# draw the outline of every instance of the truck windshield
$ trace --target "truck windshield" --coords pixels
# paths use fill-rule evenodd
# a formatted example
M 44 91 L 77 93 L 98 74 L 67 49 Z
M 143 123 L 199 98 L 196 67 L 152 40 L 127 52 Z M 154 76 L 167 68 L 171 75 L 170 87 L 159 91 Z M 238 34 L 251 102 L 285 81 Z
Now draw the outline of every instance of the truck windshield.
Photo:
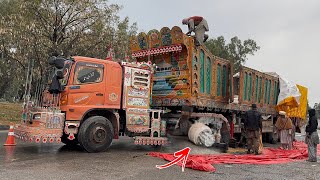
M 61 79 L 61 82 L 60 82 L 62 86 L 66 86 L 67 85 L 70 73 L 73 63 L 73 61 L 69 60 L 65 61 L 65 62 L 63 70 L 63 79 Z

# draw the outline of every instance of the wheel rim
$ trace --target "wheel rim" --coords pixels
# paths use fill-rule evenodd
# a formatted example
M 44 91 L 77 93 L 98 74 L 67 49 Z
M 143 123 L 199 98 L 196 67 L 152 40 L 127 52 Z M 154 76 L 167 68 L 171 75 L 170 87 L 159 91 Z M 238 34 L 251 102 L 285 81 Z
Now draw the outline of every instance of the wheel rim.
M 107 133 L 105 129 L 106 128 L 104 128 L 100 126 L 99 126 L 95 128 L 93 132 L 93 139 L 96 143 L 100 143 L 106 140 L 106 137 Z

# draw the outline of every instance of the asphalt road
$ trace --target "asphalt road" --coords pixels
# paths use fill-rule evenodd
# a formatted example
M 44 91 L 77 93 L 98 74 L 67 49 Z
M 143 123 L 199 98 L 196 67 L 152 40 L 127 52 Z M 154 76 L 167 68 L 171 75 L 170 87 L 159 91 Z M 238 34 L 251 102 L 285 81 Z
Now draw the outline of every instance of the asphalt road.
M 215 173 L 204 172 L 187 169 L 182 173 L 181 167 L 173 166 L 167 169 L 160 170 L 154 167 L 157 165 L 166 164 L 164 160 L 152 157 L 145 154 L 152 151 L 168 152 L 172 153 L 185 147 L 190 146 L 192 154 L 212 154 L 219 153 L 217 149 L 200 147 L 195 146 L 189 142 L 184 137 L 174 138 L 170 138 L 173 144 L 156 149 L 151 147 L 136 146 L 130 138 L 123 138 L 114 142 L 111 148 L 106 152 L 91 154 L 83 152 L 78 146 L 72 150 L 61 144 L 29 144 L 18 141 L 17 146 L 11 147 L 4 147 L 3 145 L 7 136 L 7 131 L 0 131 L 0 180 L 29 179 L 91 179 L 113 180 L 122 179 L 152 179 L 167 180 L 172 179 L 176 180 L 181 179 L 185 180 L 198 179 L 211 179 L 242 180 L 270 179 L 274 180 L 297 179 L 309 179 L 313 180 L 320 179 L 320 163 L 299 162 L 279 165 L 214 165 L 217 170 Z

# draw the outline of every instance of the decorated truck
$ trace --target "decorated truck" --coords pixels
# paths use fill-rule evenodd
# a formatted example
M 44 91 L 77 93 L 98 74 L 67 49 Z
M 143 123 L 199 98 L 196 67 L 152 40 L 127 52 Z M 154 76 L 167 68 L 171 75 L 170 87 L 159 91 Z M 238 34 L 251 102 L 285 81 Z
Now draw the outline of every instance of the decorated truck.
M 145 145 L 162 145 L 167 143 L 166 132 L 166 122 L 161 120 L 160 114 L 163 110 L 150 109 L 150 98 L 152 83 L 151 79 L 154 71 L 151 62 L 128 63 L 127 62 L 119 63 L 109 60 L 104 60 L 92 58 L 76 56 L 69 59 L 65 59 L 60 57 L 53 57 L 49 59 L 49 63 L 54 67 L 54 72 L 49 86 L 44 86 L 39 83 L 32 91 L 32 73 L 28 76 L 28 80 L 26 92 L 26 101 L 24 105 L 23 119 L 21 124 L 15 127 L 15 135 L 25 141 L 46 142 L 62 142 L 68 145 L 80 144 L 87 152 L 98 152 L 106 150 L 111 144 L 113 139 L 118 139 L 120 135 L 127 135 L 134 138 L 136 144 Z
M 26 141 L 37 142 L 62 142 L 68 145 L 80 144 L 87 152 L 97 152 L 106 150 L 111 144 L 113 140 L 125 135 L 135 138 L 135 144 L 146 145 L 162 145 L 168 143 L 167 132 L 180 135 L 187 135 L 192 125 L 198 123 L 206 124 L 206 130 L 212 133 L 214 143 L 228 145 L 232 139 L 238 141 L 243 130 L 243 114 L 250 109 L 251 104 L 257 104 L 259 110 L 262 114 L 263 127 L 262 131 L 272 142 L 276 116 L 279 92 L 287 90 L 280 88 L 279 77 L 269 73 L 265 73 L 243 66 L 235 75 L 233 65 L 230 61 L 213 55 L 203 44 L 195 46 L 194 37 L 185 35 L 179 27 L 175 26 L 171 28 L 165 27 L 160 30 L 151 30 L 146 34 L 142 32 L 135 36 L 130 37 L 131 61 L 119 63 L 108 59 L 104 60 L 100 59 L 76 56 L 71 58 L 53 57 L 48 60 L 52 71 L 49 76 L 50 83 L 32 73 L 32 61 L 30 64 L 26 83 L 25 98 L 22 123 L 14 128 L 16 136 Z M 301 99 L 305 105 L 306 95 Z M 298 108 L 300 113 L 305 108 Z M 296 118 L 304 119 L 303 115 Z M 281 106 L 282 110 L 288 106 Z M 197 138 L 190 138 L 197 142 Z M 39 83 L 34 82 L 40 79 Z

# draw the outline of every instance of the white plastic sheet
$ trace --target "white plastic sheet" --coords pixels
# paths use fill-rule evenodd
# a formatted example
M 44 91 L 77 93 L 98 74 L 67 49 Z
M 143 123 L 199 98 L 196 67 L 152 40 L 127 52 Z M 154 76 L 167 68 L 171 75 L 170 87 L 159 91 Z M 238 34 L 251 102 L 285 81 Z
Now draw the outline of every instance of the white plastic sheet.
M 280 88 L 280 92 L 278 98 L 278 104 L 279 104 L 284 100 L 289 97 L 294 97 L 297 103 L 299 104 L 301 95 L 298 88 L 297 88 L 296 84 L 280 76 L 279 79 Z

